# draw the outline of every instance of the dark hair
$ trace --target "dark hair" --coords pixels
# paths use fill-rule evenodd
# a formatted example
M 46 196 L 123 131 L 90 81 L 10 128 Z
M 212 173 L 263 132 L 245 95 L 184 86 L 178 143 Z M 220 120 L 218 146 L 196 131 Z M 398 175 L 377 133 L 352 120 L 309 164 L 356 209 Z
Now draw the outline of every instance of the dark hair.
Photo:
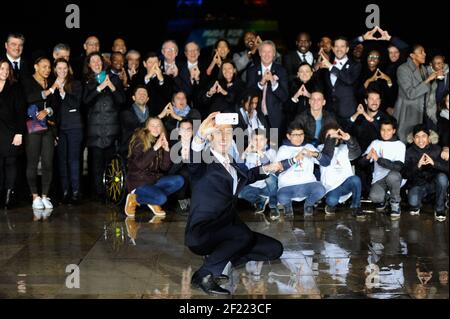
M 300 130 L 304 131 L 304 129 L 300 122 L 294 120 L 288 125 L 287 130 L 287 134 L 291 134 L 294 130 Z
M 86 81 L 90 81 L 94 79 L 95 79 L 95 75 L 91 68 L 90 69 L 89 65 L 91 58 L 95 56 L 99 56 L 102 62 L 102 69 L 105 70 L 105 62 L 103 57 L 101 53 L 99 52 L 92 52 L 87 56 L 85 60 L 83 73 L 85 77 Z
M 322 127 L 319 136 L 319 143 L 323 144 L 325 142 L 326 138 L 326 136 L 329 130 L 336 130 L 340 129 L 340 125 L 335 122 L 331 122 Z
M 333 41 L 333 48 L 335 45 L 336 41 L 341 40 L 345 41 L 347 47 L 349 47 L 349 42 L 347 38 L 343 36 L 340 36 L 336 37 Z
M 394 117 L 390 116 L 386 116 L 385 119 L 384 117 L 380 123 L 380 129 L 382 125 L 390 125 L 394 128 L 392 129 L 397 129 L 397 121 Z
M 246 89 L 242 94 L 240 99 L 241 105 L 242 106 L 244 106 L 244 104 L 250 101 L 254 98 L 258 98 L 258 104 L 260 100 L 260 93 L 254 89 Z
M 301 67 L 306 66 L 308 66 L 314 74 L 314 70 L 313 68 L 309 63 L 305 62 L 301 62 L 297 69 L 297 72 Z
M 70 52 L 71 50 L 69 45 L 64 43 L 60 43 L 56 45 L 55 45 L 53 49 L 53 52 L 57 52 L 63 50 L 68 51 Z
M 147 92 L 148 95 L 148 91 L 146 86 L 142 84 L 139 84 L 138 86 L 137 84 L 133 90 L 133 97 L 139 89 L 145 89 Z
M 34 60 L 34 65 L 39 64 L 41 61 L 46 60 L 50 62 L 51 65 L 51 61 L 48 57 L 44 56 L 40 56 L 38 57 Z
M 224 38 L 219 38 L 215 43 L 213 47 L 212 56 L 213 58 L 215 54 L 215 50 L 219 47 L 217 46 L 221 43 L 219 42 L 225 42 L 227 45 L 230 51 L 228 54 L 229 55 L 231 54 L 231 46 L 228 40 Z M 228 57 L 228 56 L 226 57 L 227 59 Z
M 438 112 L 440 112 L 445 109 L 447 108 L 445 100 L 445 98 L 449 95 L 449 91 L 448 90 L 444 93 L 443 98 L 440 104 L 439 105 Z
M 72 92 L 73 72 L 71 66 L 68 61 L 63 58 L 59 58 L 55 60 L 53 64 L 53 69 L 55 76 L 56 77 L 57 77 L 56 68 L 57 64 L 60 63 L 64 63 L 67 65 L 68 69 L 68 73 L 65 80 L 64 87 L 64 91 L 70 93 Z
M 427 125 L 422 124 L 418 124 L 414 126 L 412 130 L 413 136 L 414 137 L 417 133 L 422 132 L 426 133 L 429 137 L 430 133 L 430 130 L 425 126 Z
M 319 88 L 313 88 L 310 93 L 312 95 L 314 93 L 318 93 L 322 94 L 322 95 L 325 99 L 325 94 L 323 90 Z
M 309 33 L 307 32 L 301 32 L 297 34 L 296 41 L 298 41 L 298 39 L 302 36 L 307 36 L 309 40 L 310 41 L 311 41 L 311 37 Z
M 125 61 L 125 55 L 122 53 L 118 51 L 115 51 L 111 53 L 111 58 L 112 60 L 113 56 L 115 56 L 119 55 L 124 58 Z
M 374 89 L 368 89 L 366 92 L 365 98 L 368 99 L 368 96 L 371 94 L 377 94 L 381 99 L 381 94 L 378 90 Z
M 22 42 L 25 42 L 25 38 L 23 34 L 15 32 L 12 32 L 7 35 L 6 42 L 7 42 L 12 38 L 14 38 L 22 40 Z
M 186 123 L 190 123 L 192 127 L 193 125 L 193 123 L 191 119 L 187 118 L 183 118 L 182 120 L 178 122 L 178 127 L 182 126 L 181 125 L 181 124 Z
M 187 95 L 185 91 L 181 90 L 175 90 L 173 94 L 172 93 L 172 97 L 171 101 L 173 101 L 176 95 L 180 93 L 183 93 L 186 99 L 187 99 Z
M 411 46 L 410 45 L 409 54 L 413 54 L 418 48 L 424 48 L 424 46 L 420 44 L 417 43 L 415 44 Z
M 7 82 L 11 83 L 16 81 L 15 80 L 13 74 L 13 69 L 10 63 L 6 58 L 2 58 L 1 60 L 0 58 L 0 66 L 5 63 L 7 63 L 9 67 L 9 72 L 7 80 Z
M 142 61 L 147 62 L 148 59 L 153 58 L 155 57 L 159 59 L 159 57 L 157 53 L 153 51 L 149 52 L 148 52 L 145 56 L 144 60 Z

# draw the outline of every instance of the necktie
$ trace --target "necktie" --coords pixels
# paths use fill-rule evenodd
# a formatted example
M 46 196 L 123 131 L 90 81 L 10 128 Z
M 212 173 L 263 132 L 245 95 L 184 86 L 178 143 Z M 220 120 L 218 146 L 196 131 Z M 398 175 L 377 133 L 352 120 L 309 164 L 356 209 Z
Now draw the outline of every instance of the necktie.
M 306 54 L 302 54 L 302 62 L 307 62 L 306 59 Z
M 15 61 L 13 63 L 14 67 L 13 65 L 14 71 L 15 72 L 19 72 L 19 68 L 18 63 L 19 62 Z
M 261 106 L 262 111 L 264 115 L 268 115 L 268 111 L 266 101 L 267 92 L 267 88 L 268 84 L 267 83 L 264 85 L 263 92 Z

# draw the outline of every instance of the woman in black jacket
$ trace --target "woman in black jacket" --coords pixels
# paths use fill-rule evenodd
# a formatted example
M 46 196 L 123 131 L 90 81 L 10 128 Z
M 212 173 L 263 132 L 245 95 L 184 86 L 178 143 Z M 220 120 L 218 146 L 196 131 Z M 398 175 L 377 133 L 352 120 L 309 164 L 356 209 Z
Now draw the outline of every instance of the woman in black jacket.
M 202 112 L 202 118 L 206 118 L 210 114 L 217 111 L 224 112 L 234 112 L 236 104 L 238 103 L 242 93 L 245 89 L 245 85 L 237 76 L 237 69 L 232 61 L 224 61 L 221 66 L 218 78 L 218 80 L 212 79 L 206 89 L 201 92 L 199 97 L 202 107 L 201 114 Z
M 115 145 L 120 133 L 119 113 L 120 107 L 125 101 L 125 95 L 122 84 L 119 78 L 105 73 L 105 64 L 100 53 L 94 51 L 86 59 L 88 67 L 83 95 L 83 103 L 88 106 L 87 137 L 87 144 L 90 154 L 90 167 L 93 180 L 94 191 L 97 199 L 103 200 L 105 196 L 105 191 L 103 185 L 103 174 L 108 161 L 113 157 L 116 150 Z
M 56 137 L 55 126 L 54 110 L 51 97 L 58 88 L 58 84 L 56 81 L 50 88 L 48 84 L 48 78 L 51 72 L 51 63 L 49 58 L 41 57 L 36 60 L 34 65 L 35 73 L 30 77 L 24 79 L 23 84 L 27 105 L 27 129 L 28 133 L 25 140 L 25 146 L 27 158 L 27 166 L 26 173 L 28 182 L 33 198 L 33 203 L 32 207 L 35 209 L 52 209 L 53 205 L 47 196 L 49 191 L 53 175 L 53 158 L 55 141 Z M 37 174 L 39 159 L 41 159 L 42 169 L 42 196 L 39 197 L 37 183 Z
M 80 82 L 73 79 L 73 75 L 72 70 L 68 62 L 61 57 L 54 62 L 54 72 L 58 86 L 58 92 L 53 95 L 56 116 L 59 130 L 58 133 L 58 146 L 57 150 L 58 156 L 59 173 L 64 197 L 64 203 L 68 203 L 69 199 L 69 189 L 71 188 L 72 194 L 71 199 L 74 204 L 79 200 L 80 180 L 80 161 L 81 145 L 83 137 L 83 126 L 80 112 L 82 95 L 82 87 Z
M 18 84 L 13 79 L 13 74 L 9 62 L 5 59 L 1 59 L 0 62 L 0 189 L 2 192 L 6 189 L 5 208 L 9 208 L 12 204 L 17 172 L 17 167 L 16 165 L 18 152 L 21 147 L 25 128 L 24 104 L 23 95 Z

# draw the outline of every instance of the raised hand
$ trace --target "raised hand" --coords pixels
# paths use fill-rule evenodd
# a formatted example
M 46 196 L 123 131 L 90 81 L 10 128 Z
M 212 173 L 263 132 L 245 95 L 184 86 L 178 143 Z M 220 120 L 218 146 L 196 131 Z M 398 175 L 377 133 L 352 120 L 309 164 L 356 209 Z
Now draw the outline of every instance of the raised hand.
M 367 31 L 362 37 L 364 38 L 362 39 L 366 41 L 369 40 L 378 40 L 378 39 L 374 37 L 374 35 L 378 30 L 378 26 L 375 27 L 371 30 Z
M 213 112 L 202 122 L 198 130 L 198 135 L 199 133 L 200 138 L 204 139 L 218 128 L 215 122 L 215 117 L 221 112 Z
M 339 128 L 337 132 L 338 134 L 340 139 L 344 140 L 342 141 L 346 141 L 350 140 L 351 137 L 350 134 L 347 133 L 340 129 Z

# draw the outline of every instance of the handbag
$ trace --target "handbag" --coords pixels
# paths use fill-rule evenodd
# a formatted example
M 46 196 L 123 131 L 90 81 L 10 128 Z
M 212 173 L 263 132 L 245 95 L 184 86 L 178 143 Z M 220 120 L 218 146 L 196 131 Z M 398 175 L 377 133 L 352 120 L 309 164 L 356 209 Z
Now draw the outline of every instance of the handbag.
M 36 115 L 38 109 L 36 105 L 35 106 L 34 104 L 29 106 L 27 112 L 29 117 L 26 122 L 28 133 L 30 134 L 38 132 L 46 131 L 48 128 L 45 120 L 37 120 Z

